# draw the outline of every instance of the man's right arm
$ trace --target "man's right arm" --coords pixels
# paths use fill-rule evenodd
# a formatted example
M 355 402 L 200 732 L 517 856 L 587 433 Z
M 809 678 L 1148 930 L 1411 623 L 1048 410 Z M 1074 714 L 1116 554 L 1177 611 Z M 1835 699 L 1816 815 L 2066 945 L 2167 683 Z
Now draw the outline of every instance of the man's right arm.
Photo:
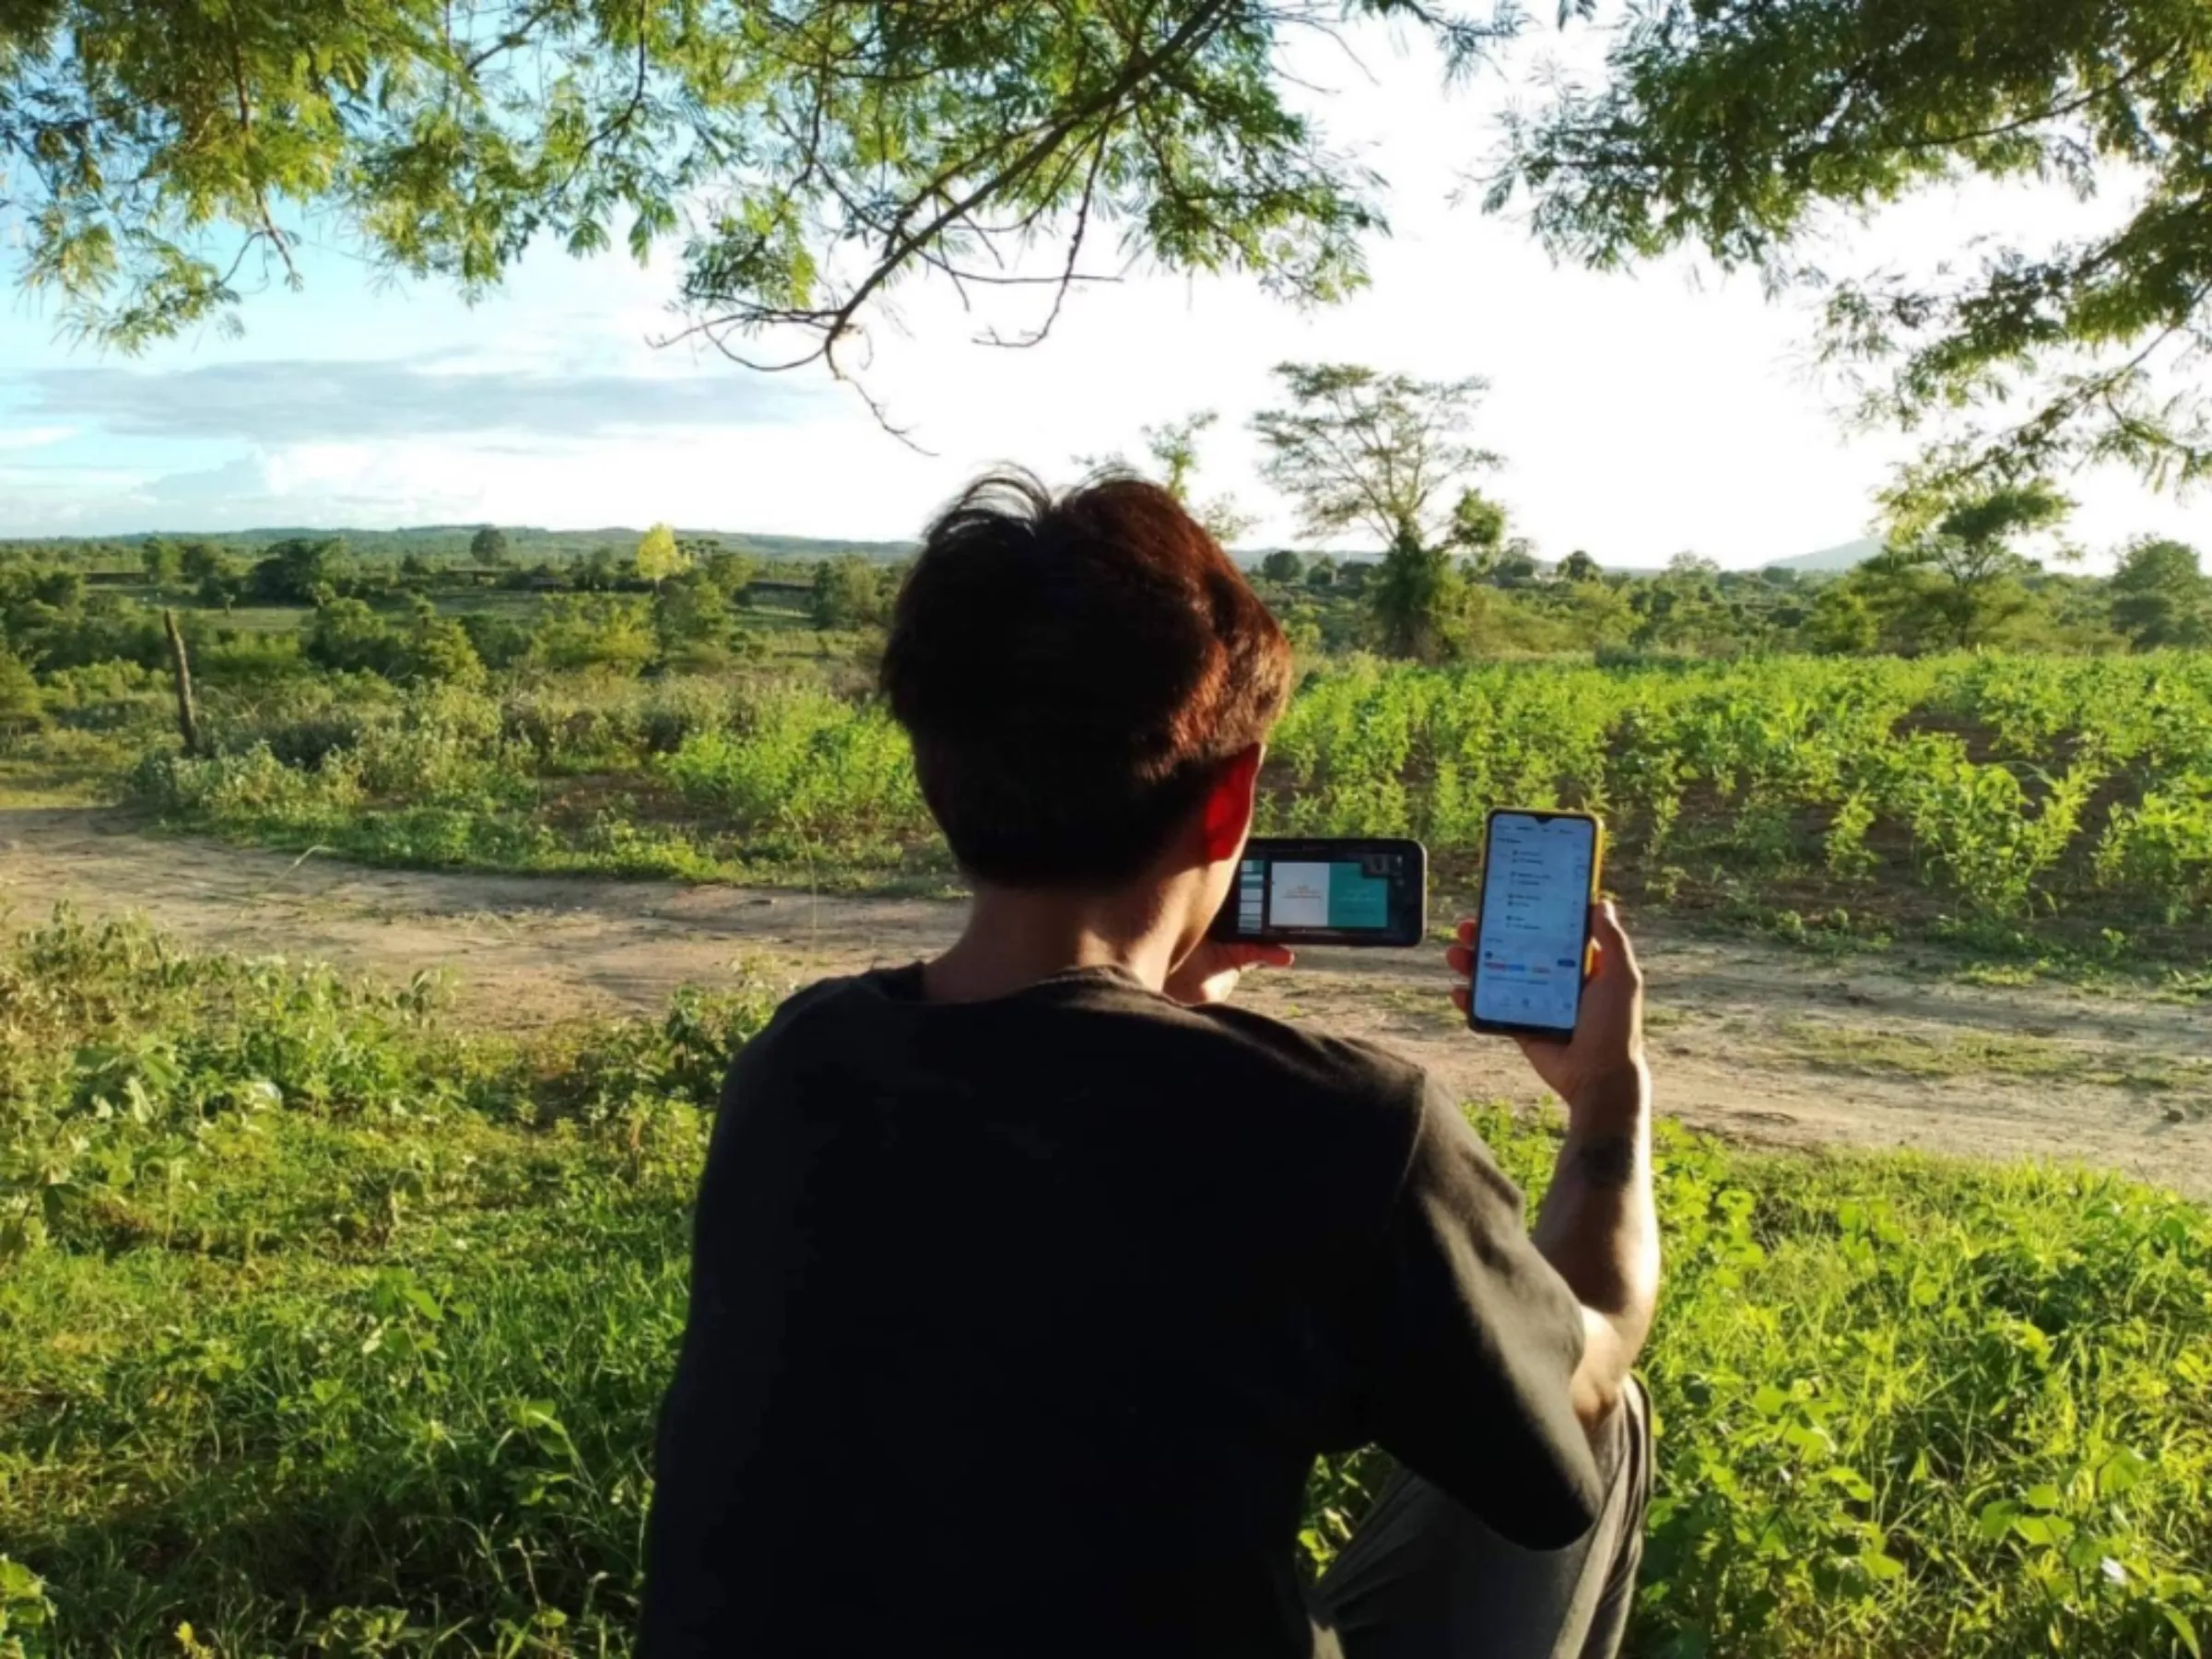
M 1639 1073 L 1569 1100 L 1570 1127 L 1553 1178 L 1538 1213 L 1532 1238 L 1583 1305 L 1587 1346 L 1573 1379 L 1574 1410 L 1586 1430 L 1594 1430 L 1612 1414 L 1648 1335 L 1656 1303 L 1661 1253 L 1653 1195 L 1649 1077 Z
M 1651 1081 L 1641 1035 L 1642 981 L 1633 950 L 1608 902 L 1594 908 L 1591 930 L 1598 959 L 1571 1040 L 1564 1043 L 1530 1039 L 1522 1044 L 1533 1067 L 1567 1106 L 1569 1129 L 1532 1234 L 1537 1250 L 1554 1267 L 1583 1306 L 1586 1347 L 1572 1381 L 1573 1410 L 1587 1430 L 1594 1431 L 1611 1416 L 1649 1333 L 1656 1303 L 1661 1261 L 1651 1160 Z M 1455 971 L 1466 971 L 1471 924 L 1462 924 L 1461 945 L 1449 955 Z

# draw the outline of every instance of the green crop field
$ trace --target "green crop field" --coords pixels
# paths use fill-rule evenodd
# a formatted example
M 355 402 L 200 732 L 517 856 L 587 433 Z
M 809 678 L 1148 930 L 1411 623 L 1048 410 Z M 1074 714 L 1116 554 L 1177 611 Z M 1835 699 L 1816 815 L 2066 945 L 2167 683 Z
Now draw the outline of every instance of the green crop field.
M 141 929 L 58 922 L 0 949 L 0 1651 L 43 1653 L 627 1654 L 632 1641 L 652 1419 L 681 1324 L 689 1201 L 724 1057 L 765 1018 L 769 988 L 678 999 L 661 1018 L 514 1039 L 469 1027 L 429 982 L 382 990 L 322 970 L 191 954 Z M 1659 1179 L 1671 1278 L 1648 1373 L 1660 1416 L 1660 1478 L 1633 1651 L 1659 1655 L 2193 1654 L 2211 1617 L 2212 1220 L 2202 1209 L 2104 1175 L 1879 1156 L 1759 1156 L 1668 1133 Z M 1324 1467 L 1313 1481 L 1305 1542 L 1317 1561 L 1335 1548 L 1380 1471 L 1370 1458 Z M 1486 1110 L 1476 1120 L 1516 1175 L 1539 1186 L 1553 1144 L 1543 1124 Z
M 1800 939 L 1870 944 L 1900 933 L 1946 938 L 1980 955 L 2055 955 L 2200 970 L 2212 903 L 2212 655 L 2158 653 L 2128 657 L 1971 656 L 1844 661 L 1804 658 L 1618 668 L 1540 663 L 1430 670 L 1355 658 L 1309 674 L 1272 745 L 1262 825 L 1294 833 L 1415 833 L 1429 841 L 1448 887 L 1471 877 L 1488 808 L 1501 805 L 1591 806 L 1610 821 L 1612 882 L 1644 904 L 1724 917 Z M 490 690 L 315 682 L 222 705 L 211 759 L 150 759 L 132 776 L 133 794 L 178 825 L 393 862 L 830 882 L 849 887 L 951 877 L 915 786 L 901 735 L 830 657 L 824 676 L 519 684 Z

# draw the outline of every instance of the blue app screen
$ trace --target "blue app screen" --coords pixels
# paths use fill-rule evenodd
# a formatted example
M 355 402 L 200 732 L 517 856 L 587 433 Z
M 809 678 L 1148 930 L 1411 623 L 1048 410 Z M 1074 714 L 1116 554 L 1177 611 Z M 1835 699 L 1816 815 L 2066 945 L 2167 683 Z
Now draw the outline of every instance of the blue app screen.
M 1571 1030 L 1579 1008 L 1585 931 L 1595 839 L 1594 824 L 1585 818 L 1504 813 L 1494 818 L 1484 875 L 1473 993 L 1477 1018 L 1509 1025 Z

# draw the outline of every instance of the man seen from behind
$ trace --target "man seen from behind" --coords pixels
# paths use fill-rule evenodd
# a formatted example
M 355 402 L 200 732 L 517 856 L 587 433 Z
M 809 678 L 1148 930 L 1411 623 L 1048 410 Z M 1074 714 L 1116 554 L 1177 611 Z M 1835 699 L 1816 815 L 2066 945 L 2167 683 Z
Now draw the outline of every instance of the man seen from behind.
M 964 933 L 934 959 L 817 984 L 788 1000 L 732 1068 L 698 1203 L 689 1322 L 660 1425 L 643 1623 L 648 1659 L 697 1655 L 1243 1656 L 1270 1659 L 1611 1655 L 1618 1648 L 1633 1589 L 1651 1452 L 1642 1396 L 1629 1373 L 1650 1324 L 1659 1276 L 1638 970 L 1609 906 L 1593 919 L 1598 962 L 1571 1041 L 1524 1047 L 1569 1112 L 1557 1173 L 1535 1222 L 1450 1098 L 1405 1060 L 1230 1006 L 1240 971 L 1289 954 L 1206 941 L 1249 834 L 1265 740 L 1291 688 L 1286 641 L 1231 560 L 1163 489 L 1111 477 L 1056 499 L 1018 475 L 983 481 L 935 524 L 900 596 L 881 673 L 890 709 L 911 735 L 921 788 L 974 892 Z M 1402 1467 L 1327 1574 L 1309 1587 L 1298 1567 L 1302 1493 L 1316 1455 L 1375 1443 Z

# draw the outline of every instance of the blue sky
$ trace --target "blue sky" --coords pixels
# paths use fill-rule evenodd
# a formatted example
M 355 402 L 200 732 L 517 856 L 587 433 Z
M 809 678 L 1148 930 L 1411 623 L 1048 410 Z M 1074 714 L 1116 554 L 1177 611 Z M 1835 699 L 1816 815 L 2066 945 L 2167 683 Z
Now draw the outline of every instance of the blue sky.
M 1018 329 L 1023 314 L 970 315 L 944 290 L 913 286 L 874 334 L 867 384 L 931 453 L 918 454 L 880 431 L 857 398 L 817 371 L 763 377 L 666 338 L 675 268 L 535 253 L 500 293 L 471 308 L 444 286 L 389 282 L 335 249 L 309 249 L 304 293 L 273 285 L 247 301 L 242 338 L 205 332 L 125 360 L 60 344 L 52 316 L 18 296 L 0 311 L 0 535 L 486 521 L 570 528 L 648 523 L 870 539 L 907 536 L 974 471 L 1002 459 L 1071 477 L 1077 456 L 1138 451 L 1140 426 L 1209 406 L 1223 417 L 1205 451 L 1202 494 L 1231 493 L 1260 518 L 1251 546 L 1298 539 L 1290 514 L 1258 483 L 1245 418 L 1271 400 L 1270 366 L 1286 359 L 1350 360 L 1440 378 L 1479 372 L 1493 382 L 1477 436 L 1509 462 L 1487 485 L 1549 557 L 1584 547 L 1606 565 L 1653 565 L 1685 548 L 1746 566 L 1849 540 L 1865 530 L 1872 494 L 1909 446 L 1896 436 L 1852 437 L 1837 417 L 1841 395 L 1809 367 L 1810 314 L 1684 260 L 1626 276 L 1554 269 L 1518 224 L 1452 200 L 1489 146 L 1500 84 L 1447 100 L 1428 60 L 1371 37 L 1362 59 L 1316 68 L 1328 130 L 1387 176 L 1395 236 L 1373 247 L 1371 288 L 1345 306 L 1300 315 L 1242 281 L 1144 275 L 1073 299 L 1052 341 L 1022 353 L 971 343 L 986 322 Z M 2022 190 L 1940 195 L 1835 234 L 1824 254 L 1840 270 L 1957 249 L 1967 231 L 2068 227 L 2083 211 L 2058 194 Z M 2083 504 L 2073 535 L 2094 552 L 2151 529 L 2212 545 L 2212 502 L 2155 499 L 2124 476 L 2073 480 Z

